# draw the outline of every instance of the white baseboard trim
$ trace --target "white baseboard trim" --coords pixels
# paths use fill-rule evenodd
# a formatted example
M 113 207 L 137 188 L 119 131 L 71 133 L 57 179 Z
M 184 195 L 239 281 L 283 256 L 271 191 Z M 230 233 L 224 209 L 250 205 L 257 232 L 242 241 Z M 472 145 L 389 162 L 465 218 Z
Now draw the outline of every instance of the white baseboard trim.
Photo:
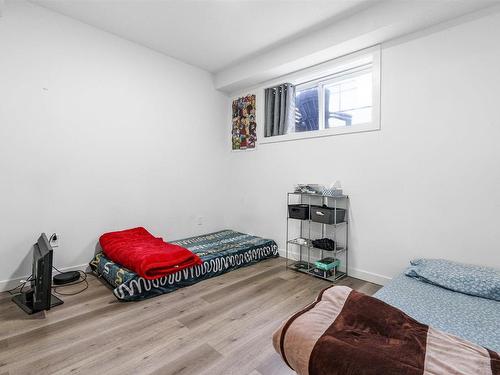
M 371 272 L 355 268 L 349 268 L 349 273 L 348 271 L 349 276 L 360 279 L 366 281 L 381 285 L 385 285 L 392 279 L 386 276 Z M 295 260 L 299 260 L 299 255 L 298 251 L 289 251 L 289 259 Z M 284 258 L 286 257 L 286 253 L 285 249 L 279 249 L 279 255 Z M 319 260 L 319 257 L 315 257 L 311 256 L 311 262 Z
M 26 274 L 26 276 L 0 281 L 0 292 L 2 292 L 10 290 L 18 286 L 25 280 L 30 276 Z M 59 268 L 62 272 L 71 271 L 75 271 L 80 270 L 84 271 L 88 268 L 88 263 L 83 264 L 64 268 Z
M 382 275 L 367 271 L 354 268 L 349 268 L 349 276 L 374 283 L 380 285 L 384 286 L 385 285 L 390 281 L 393 279 L 387 276 L 383 275 Z

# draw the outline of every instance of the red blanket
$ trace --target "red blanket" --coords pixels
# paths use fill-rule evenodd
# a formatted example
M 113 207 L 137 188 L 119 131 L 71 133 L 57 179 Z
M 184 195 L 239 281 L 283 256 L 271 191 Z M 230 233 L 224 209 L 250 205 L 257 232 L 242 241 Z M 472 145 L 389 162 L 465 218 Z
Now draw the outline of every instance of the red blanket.
M 190 267 L 201 264 L 202 260 L 198 256 L 187 249 L 177 245 L 166 243 L 160 238 L 155 237 L 142 227 L 103 234 L 100 238 L 99 241 L 105 255 L 114 262 L 119 264 L 133 271 L 146 279 L 156 279 L 171 273 Z

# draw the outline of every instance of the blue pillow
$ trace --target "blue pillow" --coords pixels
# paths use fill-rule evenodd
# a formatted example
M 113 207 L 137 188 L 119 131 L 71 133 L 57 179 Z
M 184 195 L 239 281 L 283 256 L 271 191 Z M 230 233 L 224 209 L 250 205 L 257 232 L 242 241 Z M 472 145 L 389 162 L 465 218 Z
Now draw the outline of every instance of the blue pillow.
M 500 270 L 482 266 L 469 265 L 442 259 L 417 259 L 410 262 L 411 265 L 406 269 L 405 274 L 411 277 L 458 292 L 494 300 L 500 301 Z

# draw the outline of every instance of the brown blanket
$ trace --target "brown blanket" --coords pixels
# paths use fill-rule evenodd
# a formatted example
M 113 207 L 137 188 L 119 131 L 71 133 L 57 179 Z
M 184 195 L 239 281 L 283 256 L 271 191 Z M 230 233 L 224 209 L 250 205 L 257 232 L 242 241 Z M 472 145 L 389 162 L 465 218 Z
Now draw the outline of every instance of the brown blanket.
M 500 375 L 500 359 L 499 354 L 452 335 L 440 331 L 418 322 L 399 310 L 377 299 L 363 294 L 343 286 L 334 286 L 323 291 L 315 302 L 289 318 L 273 336 L 274 347 L 288 365 L 300 375 L 442 375 Z

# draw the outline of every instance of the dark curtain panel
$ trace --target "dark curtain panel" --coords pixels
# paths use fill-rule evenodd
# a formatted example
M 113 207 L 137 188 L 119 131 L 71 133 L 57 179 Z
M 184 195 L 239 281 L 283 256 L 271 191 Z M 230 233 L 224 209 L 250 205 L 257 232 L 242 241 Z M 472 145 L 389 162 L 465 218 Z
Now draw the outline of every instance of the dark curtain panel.
M 289 83 L 285 83 L 278 86 L 265 89 L 265 137 L 280 135 L 286 134 L 289 127 L 294 126 L 295 120 L 295 86 Z

